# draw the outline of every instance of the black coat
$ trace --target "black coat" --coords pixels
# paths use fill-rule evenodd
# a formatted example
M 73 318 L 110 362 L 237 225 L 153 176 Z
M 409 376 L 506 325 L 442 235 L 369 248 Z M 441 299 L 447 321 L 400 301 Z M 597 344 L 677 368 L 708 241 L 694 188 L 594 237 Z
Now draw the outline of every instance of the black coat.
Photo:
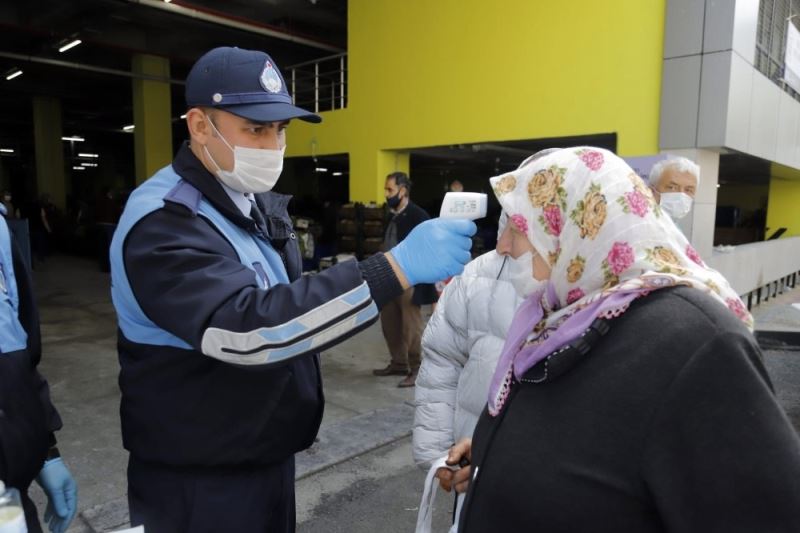
M 399 242 L 405 239 L 408 235 L 416 226 L 425 221 L 431 219 L 426 211 L 409 200 L 405 209 L 401 213 L 391 216 L 388 222 L 396 224 L 397 230 L 397 241 Z M 434 284 L 419 284 L 414 287 L 414 293 L 412 301 L 416 305 L 422 305 L 434 303 L 438 300 Z
M 19 296 L 18 317 L 27 334 L 27 349 L 0 354 L 0 480 L 24 492 L 42 468 L 49 447 L 55 444 L 54 432 L 62 427 L 61 419 L 50 401 L 48 384 L 36 369 L 41 357 L 41 349 L 38 312 L 35 304 L 30 275 L 12 236 L 13 265 Z
M 475 430 L 472 457 L 474 477 L 460 519 L 460 532 L 531 531 L 554 532 L 718 532 L 800 532 L 800 441 L 775 397 L 754 338 L 734 315 L 700 291 L 684 287 L 657 291 L 634 302 L 623 316 L 607 322 L 608 332 L 586 345 L 585 356 L 575 347 L 528 371 L 522 379 L 545 381 L 514 383 L 506 406 L 496 419 L 484 412 Z

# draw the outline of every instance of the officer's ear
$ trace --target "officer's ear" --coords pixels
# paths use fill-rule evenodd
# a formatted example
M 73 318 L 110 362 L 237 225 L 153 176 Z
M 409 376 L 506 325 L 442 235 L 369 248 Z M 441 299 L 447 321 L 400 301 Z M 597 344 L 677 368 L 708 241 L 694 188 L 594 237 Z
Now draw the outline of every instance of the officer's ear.
M 200 145 L 205 145 L 208 139 L 213 133 L 212 127 L 209 123 L 209 119 L 207 113 L 200 108 L 195 107 L 186 112 L 186 120 L 187 126 L 191 139 L 197 141 Z

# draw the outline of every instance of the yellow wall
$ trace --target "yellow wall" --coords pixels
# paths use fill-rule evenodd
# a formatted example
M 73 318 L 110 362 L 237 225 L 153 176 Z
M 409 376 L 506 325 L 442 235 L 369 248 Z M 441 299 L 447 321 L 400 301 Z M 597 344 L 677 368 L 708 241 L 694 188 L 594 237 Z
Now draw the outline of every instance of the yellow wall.
M 462 143 L 527 139 L 617 132 L 619 153 L 628 156 L 657 153 L 665 0 L 574 0 L 570 2 L 515 0 L 488 2 L 481 0 L 349 0 L 348 85 L 348 110 L 323 113 L 323 124 L 317 126 L 298 123 L 291 125 L 287 156 L 311 155 L 312 140 L 317 154 L 350 153 L 350 198 L 358 201 L 383 200 L 382 191 L 385 151 Z
M 780 227 L 787 227 L 784 237 L 800 235 L 800 199 L 800 180 L 790 180 L 774 177 L 770 181 L 769 194 L 769 201 L 767 211 L 767 235 L 771 234 Z

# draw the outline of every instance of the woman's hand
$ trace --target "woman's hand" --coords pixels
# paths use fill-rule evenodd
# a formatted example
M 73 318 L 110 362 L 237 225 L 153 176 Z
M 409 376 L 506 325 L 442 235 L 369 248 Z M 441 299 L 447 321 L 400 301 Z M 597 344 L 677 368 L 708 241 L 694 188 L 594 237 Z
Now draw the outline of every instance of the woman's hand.
M 439 480 L 440 485 L 443 490 L 449 492 L 454 488 L 459 494 L 467 491 L 471 477 L 471 466 L 469 463 L 471 459 L 471 439 L 467 438 L 462 440 L 450 449 L 448 455 L 447 464 L 455 466 L 462 465 L 466 465 L 454 470 L 447 468 L 441 468 L 437 470 L 436 476 Z

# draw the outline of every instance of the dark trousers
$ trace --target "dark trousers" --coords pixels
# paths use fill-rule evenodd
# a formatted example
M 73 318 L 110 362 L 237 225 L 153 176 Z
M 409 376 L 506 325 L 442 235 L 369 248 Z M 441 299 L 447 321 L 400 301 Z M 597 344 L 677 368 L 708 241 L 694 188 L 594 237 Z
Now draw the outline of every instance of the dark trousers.
M 21 492 L 21 497 L 23 508 L 25 515 L 28 533 L 42 533 L 41 527 L 36 506 L 29 497 L 27 491 Z
M 422 328 L 421 307 L 413 303 L 414 288 L 412 287 L 403 292 L 400 296 L 386 304 L 381 311 L 381 321 L 382 329 L 391 357 L 392 365 L 398 367 L 408 367 L 411 372 L 417 371 L 421 363 L 421 338 Z
M 128 465 L 128 498 L 132 526 L 144 525 L 146 533 L 213 533 L 226 532 L 249 533 L 293 533 L 295 529 L 294 456 L 281 463 L 264 467 L 218 468 L 172 468 L 145 463 L 131 456 Z

